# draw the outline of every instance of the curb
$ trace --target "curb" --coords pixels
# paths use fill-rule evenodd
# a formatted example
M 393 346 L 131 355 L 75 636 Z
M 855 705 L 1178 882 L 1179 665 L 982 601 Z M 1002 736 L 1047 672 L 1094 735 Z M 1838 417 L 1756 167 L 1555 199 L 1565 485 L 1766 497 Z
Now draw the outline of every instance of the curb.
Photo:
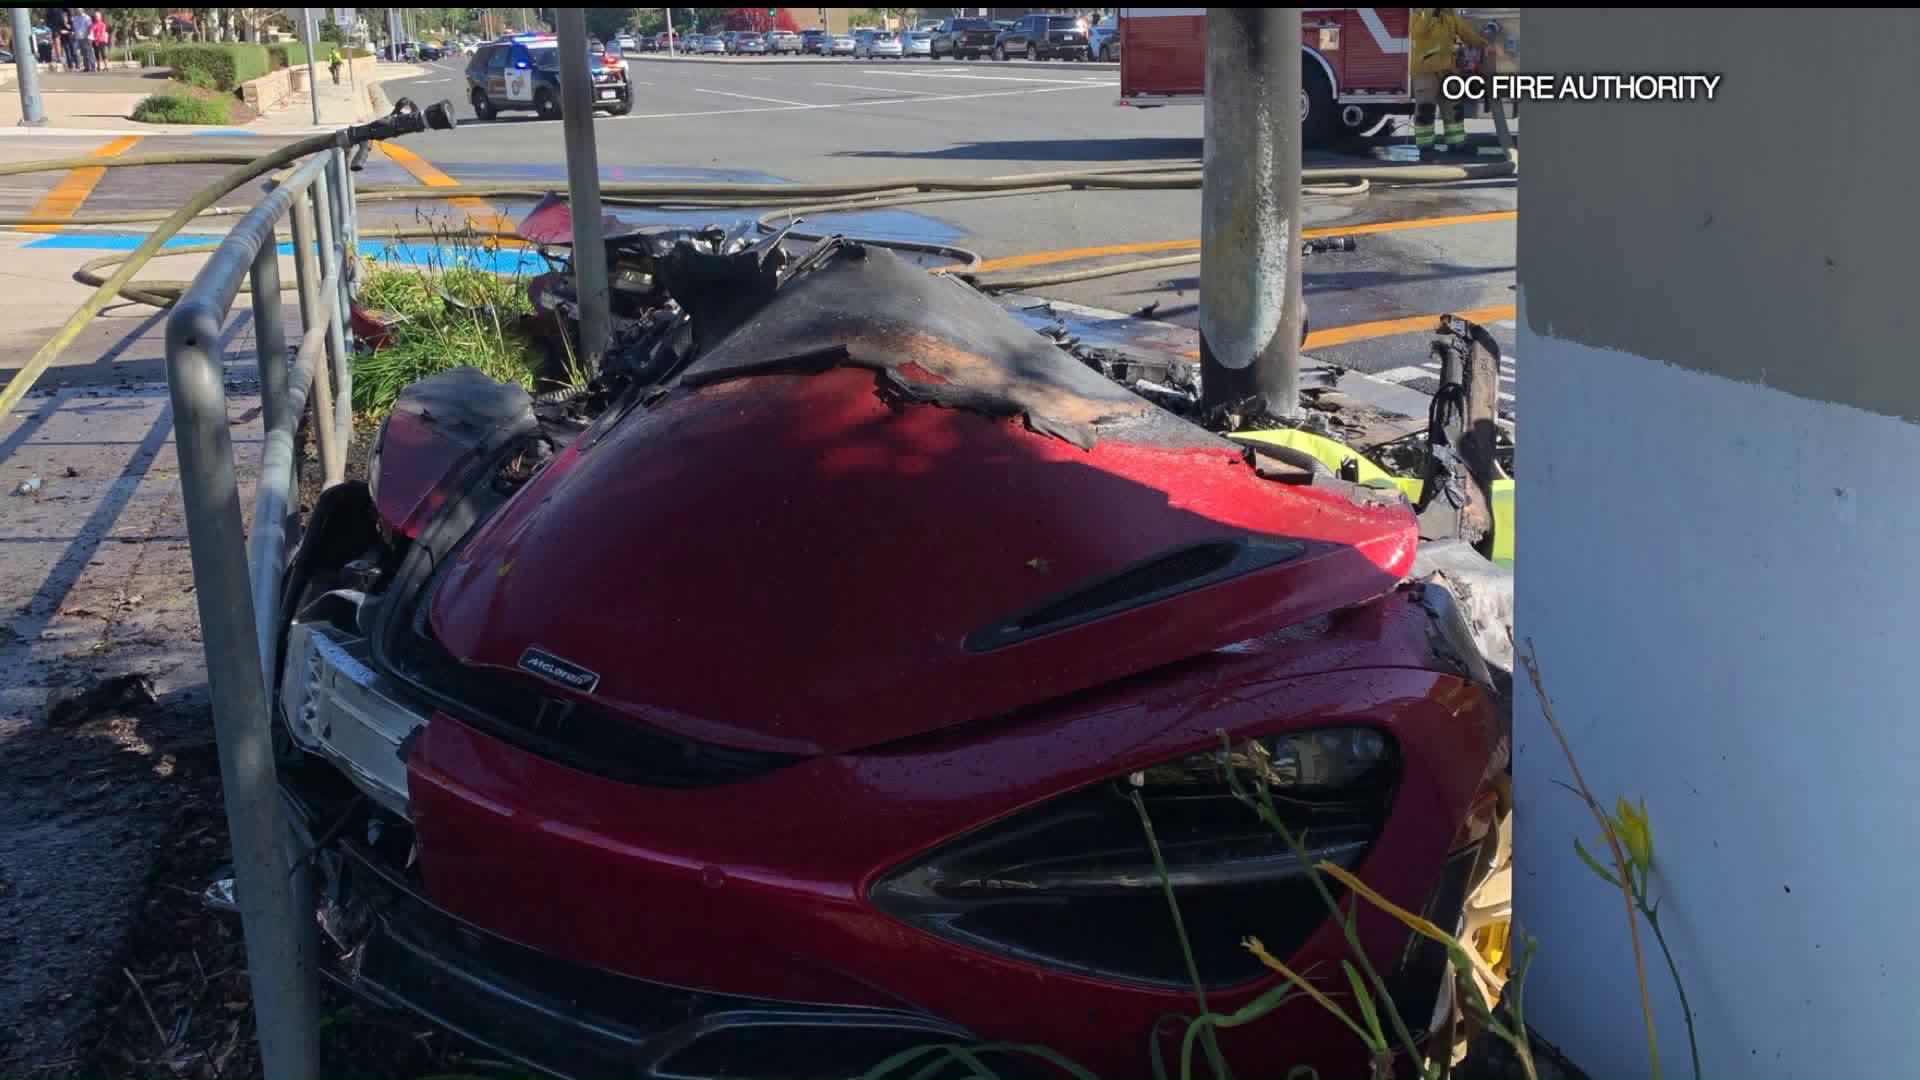
M 742 66 L 780 66 L 843 65 L 851 63 L 880 63 L 884 60 L 898 60 L 902 58 L 876 58 L 863 60 L 852 57 L 823 57 L 751 58 L 740 56 L 708 57 L 641 53 L 637 54 L 623 54 L 623 61 L 674 64 L 679 63 Z M 945 65 L 949 63 L 964 69 L 981 67 L 1023 69 L 1041 68 L 1051 64 L 1059 64 L 1078 70 L 1119 70 L 1119 63 L 1095 61 L 1048 61 L 1006 60 L 950 61 L 927 59 L 923 62 L 928 65 Z

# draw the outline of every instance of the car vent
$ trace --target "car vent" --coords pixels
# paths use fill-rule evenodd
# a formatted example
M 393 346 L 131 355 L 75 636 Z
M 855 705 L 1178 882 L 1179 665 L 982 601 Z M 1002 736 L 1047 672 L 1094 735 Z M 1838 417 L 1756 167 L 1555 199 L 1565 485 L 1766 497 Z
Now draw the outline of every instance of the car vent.
M 1207 542 L 1175 548 L 1136 565 L 1061 594 L 1028 611 L 999 620 L 969 635 L 965 645 L 972 652 L 990 651 L 1149 604 L 1300 557 L 1306 546 L 1297 541 L 1251 536 L 1243 539 Z

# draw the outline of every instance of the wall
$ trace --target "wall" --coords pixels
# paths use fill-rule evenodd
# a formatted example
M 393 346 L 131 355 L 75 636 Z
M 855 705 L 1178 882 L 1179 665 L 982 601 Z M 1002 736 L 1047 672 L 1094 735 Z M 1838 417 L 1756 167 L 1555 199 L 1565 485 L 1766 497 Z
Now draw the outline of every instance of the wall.
M 1893 9 L 1822 21 L 1790 12 L 1666 10 L 1638 31 L 1607 9 L 1528 9 L 1529 71 L 1723 72 L 1715 104 L 1528 103 L 1519 238 L 1520 311 L 1529 440 L 1519 448 L 1527 514 L 1517 574 L 1517 633 L 1534 644 L 1556 712 L 1600 798 L 1644 797 L 1651 814 L 1666 925 L 1699 1019 L 1704 1075 L 1748 1078 L 1891 1075 L 1920 1062 L 1920 944 L 1908 912 L 1920 882 L 1914 670 L 1920 595 L 1908 573 L 1920 527 L 1920 365 L 1913 361 L 1920 322 L 1910 257 L 1920 218 L 1911 183 L 1920 148 L 1907 139 L 1920 13 Z M 1648 1075 L 1622 901 L 1576 860 L 1572 839 L 1597 835 L 1583 808 L 1558 783 L 1570 774 L 1529 690 L 1516 707 L 1518 913 L 1541 947 L 1527 994 L 1527 1017 L 1596 1078 Z M 1684 1027 L 1658 951 L 1646 940 L 1666 1075 L 1690 1076 Z M 1845 95 L 1818 91 L 1823 79 L 1845 72 Z
M 257 112 L 265 112 L 282 107 L 294 92 L 294 75 L 291 69 L 283 68 L 272 72 L 265 76 L 244 82 L 240 88 L 243 100 Z M 303 65 L 299 75 L 304 88 L 305 70 Z

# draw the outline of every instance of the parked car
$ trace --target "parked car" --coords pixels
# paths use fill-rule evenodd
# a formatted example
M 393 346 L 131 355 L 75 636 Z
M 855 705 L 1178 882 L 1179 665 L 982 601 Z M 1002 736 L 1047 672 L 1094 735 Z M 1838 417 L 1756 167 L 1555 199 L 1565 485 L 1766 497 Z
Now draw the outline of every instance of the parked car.
M 775 54 L 800 53 L 802 48 L 802 37 L 792 30 L 775 30 L 765 34 L 768 52 Z
M 933 58 L 976 59 L 991 54 L 998 33 L 987 19 L 954 17 L 942 21 L 931 36 L 930 49 Z
M 1121 43 L 1117 18 L 1109 15 L 1089 30 L 1089 51 L 1092 56 L 1103 62 L 1117 62 L 1120 58 Z
M 642 51 L 641 41 L 631 34 L 619 34 L 614 39 L 613 44 L 621 53 L 636 53 Z
M 663 31 L 650 36 L 650 48 L 656 51 L 667 51 L 670 47 L 676 49 L 685 49 L 688 44 L 688 38 L 683 35 L 676 35 L 667 31 Z
M 835 56 L 852 56 L 856 54 L 858 45 L 857 37 L 851 34 L 831 34 L 822 40 L 819 49 L 820 55 Z
M 932 33 L 928 31 L 914 31 L 903 35 L 904 52 L 907 57 L 931 57 L 931 43 Z
M 752 54 L 763 55 L 769 52 L 765 37 L 760 33 L 746 32 L 740 34 L 735 38 L 733 51 L 738 54 Z
M 723 35 L 707 35 L 701 39 L 700 47 L 695 51 L 704 54 L 716 54 L 725 55 L 728 51 L 727 43 Z
M 561 116 L 559 73 L 559 41 L 550 35 L 531 35 L 490 43 L 478 50 L 466 68 L 469 98 L 478 119 L 489 122 L 501 111 L 532 110 L 544 119 L 557 119 Z M 617 116 L 631 112 L 633 96 L 626 69 L 619 56 L 603 50 L 589 54 L 595 110 L 605 110 Z
M 741 35 L 740 31 L 725 31 L 719 35 L 728 54 L 738 54 L 738 40 Z
M 1088 39 L 1082 22 L 1076 17 L 1068 15 L 1031 14 L 1021 18 L 1013 29 L 1002 32 L 997 39 L 994 48 L 994 58 L 1003 61 L 1014 55 L 1023 55 L 1029 60 L 1057 58 L 1085 59 L 1088 49 Z
M 904 50 L 900 35 L 892 31 L 873 29 L 869 28 L 857 32 L 855 36 L 855 57 L 871 59 L 884 56 L 896 58 L 903 58 Z
M 418 56 L 421 61 L 428 62 L 437 62 L 445 56 L 445 51 L 442 46 L 432 43 L 425 43 L 419 46 Z
M 819 28 L 810 28 L 800 33 L 800 51 L 805 54 L 824 54 L 830 50 L 831 40 L 833 36 L 830 32 Z M 828 50 L 822 50 L 823 43 L 829 46 Z

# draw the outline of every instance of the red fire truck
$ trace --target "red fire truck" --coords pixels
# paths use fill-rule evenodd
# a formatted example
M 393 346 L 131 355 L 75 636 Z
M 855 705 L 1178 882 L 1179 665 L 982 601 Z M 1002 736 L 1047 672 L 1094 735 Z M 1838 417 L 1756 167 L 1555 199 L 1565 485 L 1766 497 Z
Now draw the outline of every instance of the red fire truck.
M 1411 111 L 1409 68 L 1411 56 L 1409 33 L 1411 8 L 1349 8 L 1302 10 L 1303 83 L 1300 104 L 1304 140 L 1309 145 L 1324 144 L 1345 132 L 1367 132 L 1390 113 Z M 1146 107 L 1203 101 L 1205 85 L 1206 9 L 1163 9 L 1121 8 L 1119 14 L 1121 106 Z

